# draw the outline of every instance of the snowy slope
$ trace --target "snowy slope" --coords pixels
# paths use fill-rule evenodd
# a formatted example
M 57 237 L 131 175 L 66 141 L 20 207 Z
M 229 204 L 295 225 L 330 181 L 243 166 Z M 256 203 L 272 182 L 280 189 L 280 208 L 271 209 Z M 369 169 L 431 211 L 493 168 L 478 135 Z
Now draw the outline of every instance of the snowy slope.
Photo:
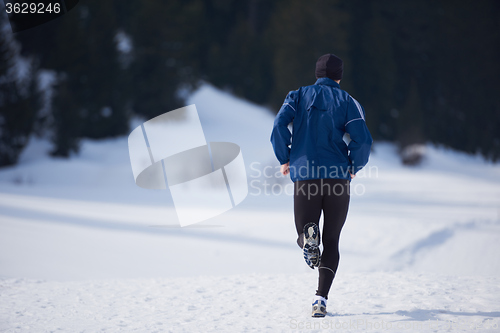
M 320 327 L 308 327 L 317 323 L 308 316 L 317 277 L 303 262 L 295 241 L 290 180 L 274 176 L 277 166 L 269 141 L 273 118 L 272 112 L 205 85 L 190 97 L 188 104 L 196 103 L 207 141 L 228 141 L 240 145 L 251 185 L 246 200 L 232 210 L 199 224 L 180 229 L 169 192 L 139 189 L 134 183 L 130 166 L 126 137 L 100 141 L 84 140 L 81 155 L 66 160 L 46 157 L 50 146 L 46 141 L 33 139 L 23 154 L 19 166 L 0 169 L 0 331 L 16 332 L 33 331 L 132 331 L 147 332 L 266 331 L 335 330 L 335 322 L 391 322 L 395 332 L 401 323 L 418 325 L 408 330 L 425 332 L 447 331 L 446 321 L 464 321 L 457 331 L 472 331 L 468 325 L 500 324 L 500 260 L 500 165 L 487 163 L 480 158 L 428 145 L 426 159 L 420 167 L 409 168 L 401 166 L 392 144 L 377 142 L 365 173 L 353 180 L 350 212 L 341 239 L 341 262 L 331 295 L 328 321 Z M 371 330 L 350 325 L 345 331 Z M 432 327 L 429 319 L 440 324 L 438 328 Z M 379 327 L 370 331 L 386 331 Z

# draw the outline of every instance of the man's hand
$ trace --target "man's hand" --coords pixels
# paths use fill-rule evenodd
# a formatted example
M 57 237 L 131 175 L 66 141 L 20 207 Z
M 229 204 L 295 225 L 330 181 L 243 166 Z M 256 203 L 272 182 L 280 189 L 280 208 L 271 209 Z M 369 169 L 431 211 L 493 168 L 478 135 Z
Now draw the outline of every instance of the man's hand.
M 356 176 L 354 173 L 353 175 L 350 171 L 351 180 L 355 178 Z
M 286 176 L 290 172 L 289 169 L 289 162 L 288 162 L 285 164 L 281 165 L 281 169 L 280 170 L 282 174 Z

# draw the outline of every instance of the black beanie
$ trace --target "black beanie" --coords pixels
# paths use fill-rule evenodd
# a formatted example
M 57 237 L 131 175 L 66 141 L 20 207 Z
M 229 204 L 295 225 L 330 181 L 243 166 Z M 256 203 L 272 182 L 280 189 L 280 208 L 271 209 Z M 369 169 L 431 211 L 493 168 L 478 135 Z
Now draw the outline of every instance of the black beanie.
M 343 72 L 343 61 L 338 57 L 333 54 L 325 54 L 318 59 L 316 65 L 316 70 L 315 72 L 316 78 L 327 77 L 333 80 L 341 80 Z

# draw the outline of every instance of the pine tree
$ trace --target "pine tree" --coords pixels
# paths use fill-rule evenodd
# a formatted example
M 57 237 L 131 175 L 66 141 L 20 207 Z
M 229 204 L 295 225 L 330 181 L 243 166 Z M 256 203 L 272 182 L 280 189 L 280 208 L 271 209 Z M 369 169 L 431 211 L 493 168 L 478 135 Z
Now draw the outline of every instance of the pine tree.
M 198 34 L 203 28 L 200 22 L 201 7 L 199 1 L 176 0 L 165 2 L 142 1 L 136 9 L 136 13 L 131 24 L 131 35 L 134 45 L 133 56 L 134 60 L 131 66 L 133 98 L 133 109 L 135 113 L 151 118 L 182 106 L 184 101 L 177 91 L 184 86 L 188 88 L 194 86 L 195 80 L 194 73 L 198 67 L 198 47 L 200 40 Z
M 419 146 L 426 142 L 423 133 L 423 115 L 421 103 L 421 97 L 418 90 L 417 84 L 415 79 L 412 79 L 405 104 L 398 113 L 399 114 L 397 118 L 396 137 L 400 150 L 401 157 L 404 164 L 412 165 L 416 165 L 420 163 L 423 157 L 423 151 L 419 150 Z
M 55 86 L 55 95 L 53 103 L 54 135 L 53 140 L 55 144 L 54 155 L 61 156 L 69 156 L 71 152 L 77 152 L 80 138 L 84 137 L 95 138 L 102 138 L 125 134 L 128 130 L 129 113 L 126 106 L 132 97 L 124 93 L 127 85 L 124 79 L 124 70 L 120 66 L 116 48 L 115 37 L 118 30 L 113 14 L 113 7 L 111 2 L 94 1 L 83 3 L 67 14 L 60 20 L 55 39 L 57 47 L 51 52 L 52 64 L 53 68 L 58 72 L 59 83 Z
M 273 1 L 253 0 L 233 0 L 228 2 L 205 1 L 206 7 L 204 19 L 208 30 L 205 34 L 207 39 L 204 43 L 204 50 L 200 54 L 205 55 L 201 61 L 205 65 L 202 69 L 208 80 L 217 86 L 229 90 L 236 95 L 258 103 L 268 103 L 271 95 L 274 83 L 273 78 L 273 60 L 272 51 L 273 47 L 268 28 L 274 9 L 277 4 Z
M 32 132 L 36 118 L 39 105 L 38 95 L 34 75 L 36 71 L 34 64 L 31 63 L 29 70 L 24 80 L 20 81 L 16 76 L 15 63 L 19 55 L 14 51 L 15 47 L 15 41 L 9 29 L 5 29 L 5 21 L 6 15 L 0 15 L 0 30 L 2 30 L 2 34 L 0 34 L 0 166 L 5 166 L 17 163 L 20 153 L 27 143 Z
M 320 56 L 327 53 L 334 53 L 345 61 L 345 68 L 349 71 L 350 62 L 348 48 L 348 38 L 347 31 L 350 18 L 347 9 L 341 1 L 321 1 L 317 0 L 307 1 L 293 0 L 291 1 L 283 1 L 277 4 L 275 14 L 272 18 L 272 24 L 269 26 L 273 48 L 274 89 L 271 97 L 273 106 L 279 107 L 288 91 L 297 89 L 301 86 L 315 83 L 315 63 Z M 342 83 L 345 89 L 349 89 L 351 82 L 348 74 L 346 71 L 346 80 Z
M 437 94 L 434 105 L 435 109 L 433 126 L 428 135 L 433 142 L 442 143 L 451 147 L 473 153 L 481 152 L 485 156 L 493 160 L 500 160 L 500 102 L 498 98 L 500 69 L 500 47 L 500 3 L 496 1 L 485 1 L 477 3 L 470 1 L 451 2 L 441 1 L 438 6 L 439 18 L 437 28 L 440 39 L 436 41 Z

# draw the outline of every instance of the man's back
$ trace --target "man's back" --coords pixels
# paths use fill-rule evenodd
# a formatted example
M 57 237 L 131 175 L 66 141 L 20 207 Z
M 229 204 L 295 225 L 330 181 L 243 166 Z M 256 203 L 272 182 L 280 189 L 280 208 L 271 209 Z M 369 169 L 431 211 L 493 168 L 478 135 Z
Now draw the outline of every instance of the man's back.
M 271 140 L 278 158 L 283 164 L 290 161 L 290 172 L 292 181 L 309 179 L 330 178 L 350 179 L 350 172 L 354 173 L 366 164 L 372 140 L 364 121 L 364 110 L 349 94 L 341 89 L 338 83 L 328 78 L 319 78 L 314 85 L 303 87 L 289 93 L 275 121 L 275 126 Z M 287 126 L 293 120 L 293 142 L 289 151 L 287 142 L 289 133 L 283 129 L 283 125 Z M 343 137 L 346 132 L 350 134 L 353 141 L 349 146 L 343 141 Z

